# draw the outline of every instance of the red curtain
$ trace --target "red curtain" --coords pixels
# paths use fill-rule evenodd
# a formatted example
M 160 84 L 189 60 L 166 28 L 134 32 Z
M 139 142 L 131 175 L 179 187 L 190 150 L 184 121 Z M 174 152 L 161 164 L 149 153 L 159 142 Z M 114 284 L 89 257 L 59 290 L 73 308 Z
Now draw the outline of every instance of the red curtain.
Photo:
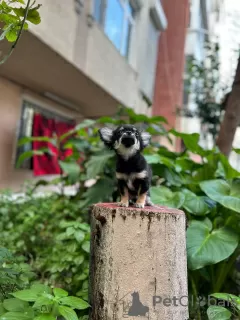
M 58 159 L 64 160 L 67 156 L 71 155 L 71 150 L 58 150 L 57 147 L 48 142 L 33 141 L 33 150 L 38 150 L 44 148 L 48 148 L 52 154 L 46 153 L 43 155 L 33 155 L 33 167 L 34 175 L 37 176 L 53 174 L 61 174 L 61 169 L 58 163 Z M 45 117 L 39 114 L 35 114 L 33 121 L 33 136 L 36 137 L 43 136 L 50 137 L 54 137 L 56 134 L 58 137 L 72 129 L 75 126 L 63 122 L 52 119 L 45 118 Z

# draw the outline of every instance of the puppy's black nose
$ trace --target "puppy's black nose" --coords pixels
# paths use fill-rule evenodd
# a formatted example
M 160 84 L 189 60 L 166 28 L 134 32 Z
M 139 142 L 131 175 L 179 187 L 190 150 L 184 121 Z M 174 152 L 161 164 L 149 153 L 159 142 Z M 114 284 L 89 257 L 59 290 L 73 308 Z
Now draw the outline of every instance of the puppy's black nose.
M 122 144 L 126 147 L 131 147 L 133 144 L 134 146 L 135 140 L 134 136 L 130 135 L 126 134 L 128 135 L 125 135 L 122 139 Z

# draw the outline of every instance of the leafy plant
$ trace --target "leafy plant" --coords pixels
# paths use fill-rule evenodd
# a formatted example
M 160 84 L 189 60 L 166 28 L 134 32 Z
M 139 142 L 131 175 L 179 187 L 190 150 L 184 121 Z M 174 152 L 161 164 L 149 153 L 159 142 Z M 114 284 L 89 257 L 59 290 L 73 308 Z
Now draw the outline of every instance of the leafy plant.
M 0 41 L 5 39 L 13 44 L 8 54 L 0 61 L 0 65 L 4 63 L 9 58 L 16 46 L 22 34 L 23 30 L 28 30 L 28 22 L 35 24 L 40 24 L 41 20 L 39 12 L 40 5 L 36 5 L 36 1 L 26 0 L 27 4 L 25 4 L 25 0 L 3 0 L 0 4 L 0 22 L 4 25 L 0 30 L 1 32 L 0 37 Z
M 67 197 L 62 194 L 52 196 L 42 199 L 33 197 L 31 193 L 25 202 L 15 204 L 6 201 L 1 204 L 0 213 L 5 221 L 0 231 L 7 232 L 4 237 L 15 251 L 26 255 L 43 281 L 50 281 L 56 285 L 60 283 L 65 288 L 76 294 L 86 298 L 88 270 L 89 234 L 89 227 L 84 223 L 88 222 L 88 209 L 91 204 L 101 201 L 116 201 L 118 196 L 115 178 L 114 161 L 113 154 L 105 149 L 98 136 L 97 129 L 102 125 L 114 126 L 124 123 L 134 123 L 154 135 L 167 137 L 170 143 L 175 138 L 182 138 L 187 149 L 182 153 L 172 152 L 155 141 L 144 151 L 147 161 L 151 164 L 153 171 L 152 199 L 157 203 L 179 208 L 184 210 L 188 219 L 189 225 L 187 232 L 188 269 L 189 279 L 189 293 L 197 301 L 198 296 L 207 296 L 215 292 L 227 292 L 235 295 L 238 291 L 235 262 L 239 255 L 240 193 L 240 173 L 231 166 L 226 157 L 221 154 L 217 148 L 206 150 L 199 145 L 200 136 L 196 134 L 186 134 L 173 130 L 167 131 L 164 127 L 165 120 L 160 117 L 148 117 L 144 115 L 137 115 L 130 109 L 124 108 L 113 118 L 104 117 L 95 122 L 88 119 L 65 135 L 55 139 L 44 137 L 25 138 L 19 143 L 30 143 L 35 139 L 47 139 L 60 148 L 69 148 L 73 151 L 68 158 L 60 162 L 63 172 L 61 179 L 62 192 L 65 186 L 73 183 L 76 187 L 76 194 L 71 197 Z M 196 303 L 190 310 L 190 319 L 207 319 L 207 308 Z M 201 160 L 197 164 L 192 157 L 193 153 L 199 155 Z M 28 153 L 22 155 L 20 161 L 32 155 Z M 64 261 L 62 248 L 70 248 L 64 255 Z M 42 184 L 48 184 L 44 181 L 36 184 L 35 189 Z M 89 178 L 93 180 L 90 186 L 86 182 Z M 18 231 L 13 234 L 13 229 Z
M 221 82 L 219 54 L 219 46 L 218 42 L 210 42 L 206 41 L 205 46 L 205 60 L 199 60 L 191 56 L 188 57 L 186 68 L 187 68 L 187 78 L 186 82 L 188 91 L 190 94 L 192 99 L 196 106 L 196 108 L 192 110 L 185 110 L 184 114 L 191 117 L 195 116 L 200 119 L 201 127 L 205 141 L 207 140 L 207 136 L 209 133 L 214 143 L 219 131 L 227 99 L 229 95 L 226 93 L 230 90 L 229 85 L 226 85 Z
M 69 296 L 67 291 L 60 288 L 51 289 L 50 287 L 40 284 L 34 284 L 28 289 L 17 291 L 11 294 L 14 298 L 5 299 L 0 305 L 0 320 L 54 320 L 59 319 L 60 316 L 67 320 L 78 320 L 78 317 L 74 309 L 80 310 L 84 310 L 89 307 L 88 303 L 77 297 Z

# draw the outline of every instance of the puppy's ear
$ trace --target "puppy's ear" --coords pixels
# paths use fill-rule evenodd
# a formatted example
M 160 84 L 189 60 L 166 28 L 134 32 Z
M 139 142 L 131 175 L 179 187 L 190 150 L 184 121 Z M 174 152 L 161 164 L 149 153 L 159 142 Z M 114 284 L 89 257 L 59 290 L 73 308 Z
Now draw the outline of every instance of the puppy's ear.
M 142 144 L 143 148 L 147 147 L 149 144 L 151 139 L 151 135 L 147 132 L 142 132 L 141 134 Z
M 113 130 L 107 127 L 102 127 L 104 128 L 99 129 L 99 132 L 98 130 L 101 139 L 104 143 L 106 146 L 111 147 L 112 143 L 113 134 Z

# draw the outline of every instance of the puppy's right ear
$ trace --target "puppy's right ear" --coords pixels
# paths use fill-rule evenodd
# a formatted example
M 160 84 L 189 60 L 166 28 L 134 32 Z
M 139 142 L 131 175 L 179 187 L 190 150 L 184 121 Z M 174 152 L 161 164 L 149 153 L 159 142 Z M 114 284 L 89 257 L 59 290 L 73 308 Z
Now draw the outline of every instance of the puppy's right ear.
M 109 128 L 105 127 L 104 127 L 100 129 L 99 130 L 99 134 L 101 139 L 104 143 L 106 146 L 110 147 L 112 146 L 113 130 Z

